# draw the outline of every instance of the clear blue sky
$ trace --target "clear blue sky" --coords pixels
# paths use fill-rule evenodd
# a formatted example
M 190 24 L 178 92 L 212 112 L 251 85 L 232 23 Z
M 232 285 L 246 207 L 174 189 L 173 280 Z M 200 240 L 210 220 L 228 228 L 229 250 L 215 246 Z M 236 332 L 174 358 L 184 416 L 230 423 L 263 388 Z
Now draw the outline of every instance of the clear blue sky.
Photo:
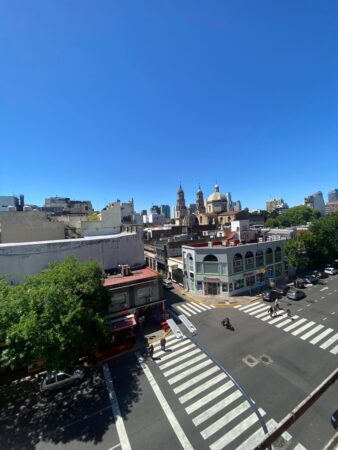
M 222 192 L 231 191 L 234 199 L 241 199 L 243 206 L 264 208 L 266 199 L 281 195 L 291 205 L 302 203 L 304 196 L 322 189 L 326 200 L 328 189 L 338 188 L 338 1 L 280 0 L 253 1 L 157 0 L 138 1 L 118 0 L 94 1 L 81 0 L 33 1 L 4 0 L 1 5 L 0 22 L 0 195 L 25 194 L 27 203 L 42 204 L 45 197 L 57 195 L 80 199 L 91 199 L 96 209 L 117 198 L 124 200 L 134 197 L 137 209 L 148 208 L 153 203 L 175 204 L 178 184 L 181 179 L 187 202 L 193 202 L 199 181 L 207 197 L 217 179 Z

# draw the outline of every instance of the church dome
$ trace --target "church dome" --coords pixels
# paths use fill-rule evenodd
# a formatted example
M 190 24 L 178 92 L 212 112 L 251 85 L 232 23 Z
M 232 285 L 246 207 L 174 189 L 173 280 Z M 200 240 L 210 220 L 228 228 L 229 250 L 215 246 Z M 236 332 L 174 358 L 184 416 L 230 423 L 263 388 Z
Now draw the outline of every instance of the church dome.
M 225 201 L 226 203 L 227 199 L 226 196 L 222 193 L 219 192 L 219 187 L 217 183 L 214 188 L 215 189 L 213 193 L 212 194 L 208 196 L 207 201 L 208 202 L 220 201 L 224 202 Z

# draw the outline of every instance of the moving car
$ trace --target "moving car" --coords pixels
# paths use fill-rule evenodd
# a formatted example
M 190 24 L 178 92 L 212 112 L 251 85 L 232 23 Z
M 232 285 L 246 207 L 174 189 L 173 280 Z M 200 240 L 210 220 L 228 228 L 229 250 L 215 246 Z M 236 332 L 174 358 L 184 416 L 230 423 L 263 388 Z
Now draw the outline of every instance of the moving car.
M 272 302 L 281 297 L 281 295 L 277 292 L 274 290 L 267 290 L 262 293 L 262 299 L 266 301 Z
M 281 295 L 286 295 L 290 288 L 288 285 L 284 285 L 274 288 L 274 292 L 275 291 Z
M 167 279 L 163 279 L 163 286 L 168 289 L 172 289 L 173 288 L 173 284 L 171 280 Z
M 299 300 L 307 296 L 305 294 L 303 291 L 296 289 L 291 288 L 287 293 L 287 298 L 294 300 Z
M 73 384 L 80 384 L 80 383 L 84 377 L 84 371 L 80 369 L 75 369 L 72 375 L 66 373 L 61 371 L 55 371 L 48 373 L 41 383 L 40 387 L 40 391 L 46 396 L 50 395 L 51 392 Z
M 297 288 L 305 288 L 306 281 L 305 280 L 301 278 L 297 278 L 294 282 L 294 286 Z
M 338 274 L 338 269 L 337 269 L 333 267 L 328 267 L 325 269 L 325 273 L 329 275 L 333 275 Z
M 319 281 L 317 277 L 311 274 L 312 275 L 306 275 L 304 278 L 304 280 L 308 283 L 310 283 L 314 285 L 318 283 L 318 281 Z

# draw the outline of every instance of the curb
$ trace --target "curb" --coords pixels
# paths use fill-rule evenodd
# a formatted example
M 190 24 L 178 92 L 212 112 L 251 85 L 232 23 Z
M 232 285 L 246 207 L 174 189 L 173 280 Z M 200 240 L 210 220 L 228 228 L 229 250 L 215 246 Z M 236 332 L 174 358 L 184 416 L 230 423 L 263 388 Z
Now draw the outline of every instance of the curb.
M 182 292 L 182 295 L 187 298 L 188 301 L 193 301 L 200 304 L 208 306 L 211 306 L 225 308 L 229 308 L 237 306 L 244 306 L 256 301 L 261 298 L 260 296 L 256 296 L 249 300 L 250 301 L 242 302 L 234 302 L 230 304 L 217 303 L 211 304 L 205 302 L 200 299 L 197 299 L 189 294 L 185 292 Z

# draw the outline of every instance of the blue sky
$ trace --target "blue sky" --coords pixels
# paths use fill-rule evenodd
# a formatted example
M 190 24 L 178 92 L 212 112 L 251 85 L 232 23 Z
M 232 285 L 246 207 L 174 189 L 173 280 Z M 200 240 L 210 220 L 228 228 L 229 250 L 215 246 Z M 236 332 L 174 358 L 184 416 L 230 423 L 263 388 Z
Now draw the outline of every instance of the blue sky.
M 264 208 L 266 199 L 281 195 L 291 205 L 302 203 L 304 196 L 321 189 L 326 200 L 328 190 L 338 187 L 338 80 L 338 1 L 262 0 L 221 0 L 133 1 L 125 0 L 89 1 L 85 0 L 31 1 L 5 0 L 2 4 L 0 18 L 0 195 L 25 194 L 27 203 L 42 204 L 45 197 L 57 195 L 80 199 L 91 199 L 97 210 L 113 200 L 134 198 L 137 210 L 149 207 L 153 203 L 175 204 L 178 185 L 181 180 L 188 202 L 193 202 L 199 182 L 207 197 L 217 180 L 222 192 L 230 191 L 235 199 L 241 199 L 243 206 Z

